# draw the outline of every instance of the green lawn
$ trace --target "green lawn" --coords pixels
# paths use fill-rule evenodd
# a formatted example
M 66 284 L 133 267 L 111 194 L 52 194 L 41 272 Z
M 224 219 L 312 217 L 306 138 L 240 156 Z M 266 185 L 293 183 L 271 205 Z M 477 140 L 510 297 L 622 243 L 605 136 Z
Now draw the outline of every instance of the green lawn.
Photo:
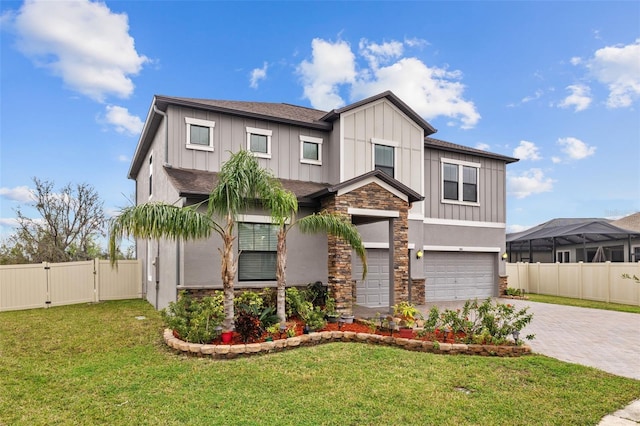
M 224 361 L 187 357 L 172 353 L 161 341 L 162 326 L 158 313 L 146 302 L 135 300 L 0 313 L 0 424 L 14 425 L 65 424 L 141 424 L 344 425 L 451 424 L 532 425 L 596 424 L 601 417 L 640 397 L 640 381 L 617 377 L 594 369 L 566 363 L 538 355 L 519 358 L 493 358 L 436 355 L 354 343 L 335 343 L 275 354 Z
M 545 295 L 528 293 L 527 295 L 531 301 L 536 302 L 573 306 L 589 308 L 600 309 L 640 314 L 640 306 L 629 305 L 601 302 L 581 299 L 577 299 L 557 296 Z

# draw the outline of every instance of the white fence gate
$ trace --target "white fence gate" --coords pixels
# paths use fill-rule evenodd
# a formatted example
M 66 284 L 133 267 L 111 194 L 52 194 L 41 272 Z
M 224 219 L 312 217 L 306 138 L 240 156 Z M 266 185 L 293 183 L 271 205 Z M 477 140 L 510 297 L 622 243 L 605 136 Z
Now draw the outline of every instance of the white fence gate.
M 108 260 L 95 259 L 90 261 L 59 263 L 47 263 L 23 265 L 0 265 L 0 311 L 19 310 L 109 300 L 142 298 L 142 280 L 141 263 L 137 260 L 119 260 L 117 268 L 112 268 Z
M 640 276 L 640 263 L 620 263 L 616 262 L 592 263 L 519 263 L 507 263 L 506 270 L 508 277 L 508 287 L 524 290 L 531 293 L 551 295 L 573 298 L 632 305 L 640 305 L 640 285 L 633 280 L 621 278 L 623 274 Z

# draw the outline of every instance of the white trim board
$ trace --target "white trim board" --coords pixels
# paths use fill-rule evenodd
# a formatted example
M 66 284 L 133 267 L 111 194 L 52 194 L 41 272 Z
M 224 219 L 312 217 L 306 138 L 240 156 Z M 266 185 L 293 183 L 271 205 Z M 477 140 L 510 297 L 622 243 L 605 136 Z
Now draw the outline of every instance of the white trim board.
M 399 211 L 395 210 L 383 210 L 375 209 L 353 208 L 349 207 L 347 212 L 351 215 L 362 216 L 385 217 L 391 218 L 395 218 L 400 216 Z
M 499 253 L 502 249 L 499 247 L 480 247 L 462 246 L 464 247 L 456 246 L 448 246 L 428 245 L 424 245 L 423 248 L 424 251 L 435 251 L 458 252 L 480 252 Z
M 424 218 L 423 221 L 424 224 L 440 225 L 451 226 L 459 226 L 476 227 L 491 228 L 506 229 L 506 223 L 492 222 L 469 221 L 463 220 L 444 219 L 434 218 Z

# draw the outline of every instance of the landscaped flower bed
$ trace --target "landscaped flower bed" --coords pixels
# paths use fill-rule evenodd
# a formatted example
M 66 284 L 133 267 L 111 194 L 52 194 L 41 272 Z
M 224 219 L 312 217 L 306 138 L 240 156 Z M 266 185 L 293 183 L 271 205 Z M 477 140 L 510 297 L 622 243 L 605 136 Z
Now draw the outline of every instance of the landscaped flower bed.
M 512 304 L 493 303 L 491 299 L 483 301 L 467 301 L 462 309 L 440 311 L 434 305 L 425 317 L 416 307 L 406 301 L 393 305 L 393 315 L 379 315 L 351 323 L 345 318 L 335 323 L 327 320 L 337 320 L 333 300 L 325 294 L 318 295 L 316 291 L 300 291 L 291 287 L 286 294 L 286 306 L 288 321 L 279 322 L 268 294 L 245 292 L 236 299 L 235 331 L 222 331 L 222 299 L 220 294 L 198 300 L 182 295 L 177 302 L 171 304 L 163 313 L 168 329 L 165 333 L 165 341 L 171 347 L 182 352 L 224 358 L 229 358 L 244 354 L 271 352 L 296 347 L 336 341 L 391 345 L 413 350 L 437 353 L 454 353 L 511 356 L 529 353 L 530 348 L 521 344 L 520 332 L 532 319 L 526 308 L 517 311 Z M 533 339 L 532 334 L 525 339 Z
M 172 329 L 166 329 L 164 333 L 164 339 L 167 345 L 176 350 L 190 355 L 201 356 L 207 356 L 219 359 L 229 359 L 241 356 L 270 353 L 319 344 L 335 342 L 354 342 L 379 345 L 394 346 L 409 350 L 441 354 L 459 354 L 489 356 L 519 356 L 531 353 L 530 347 L 526 345 L 489 345 L 454 343 L 444 343 L 422 339 L 409 339 L 393 336 L 389 333 L 381 332 L 377 333 L 336 330 L 328 330 L 297 335 L 293 337 L 250 343 L 238 343 L 238 338 L 231 344 L 223 344 L 217 341 L 213 344 L 202 344 L 185 342 L 174 336 Z M 345 330 L 357 328 L 358 325 L 366 329 L 367 327 L 360 324 L 345 325 Z M 330 324 L 332 329 L 335 324 Z

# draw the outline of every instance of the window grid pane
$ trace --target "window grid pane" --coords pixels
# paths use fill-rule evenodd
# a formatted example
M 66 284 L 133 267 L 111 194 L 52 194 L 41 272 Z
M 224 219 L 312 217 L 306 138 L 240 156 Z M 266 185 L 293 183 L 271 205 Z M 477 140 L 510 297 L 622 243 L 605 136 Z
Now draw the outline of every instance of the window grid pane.
M 238 279 L 241 281 L 264 280 L 271 281 L 275 280 L 277 241 L 277 233 L 278 229 L 277 225 L 258 223 L 238 223 L 238 244 L 240 251 L 238 262 Z
M 317 143 L 309 142 L 303 142 L 303 158 L 306 159 L 311 160 L 315 160 L 315 161 L 319 160 L 319 146 Z
M 250 139 L 250 148 L 251 152 L 267 153 L 267 136 L 263 135 L 251 134 Z
M 207 127 L 190 124 L 190 144 L 202 145 L 209 146 L 209 128 Z
M 459 200 L 458 187 L 458 166 L 454 164 L 447 164 L 445 163 L 443 167 L 444 181 L 443 189 L 444 193 L 443 195 L 444 199 L 453 200 Z
M 389 146 L 375 144 L 374 147 L 374 152 L 375 156 L 374 161 L 374 170 L 380 170 L 392 177 L 394 177 L 394 148 Z

